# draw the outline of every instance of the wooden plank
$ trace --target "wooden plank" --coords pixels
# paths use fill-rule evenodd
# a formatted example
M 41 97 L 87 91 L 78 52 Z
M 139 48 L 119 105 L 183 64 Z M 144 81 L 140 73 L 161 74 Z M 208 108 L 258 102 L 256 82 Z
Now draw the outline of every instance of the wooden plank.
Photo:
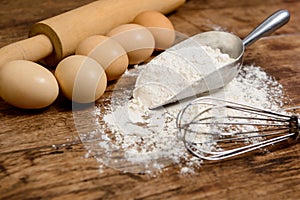
M 276 35 L 283 34 L 292 34 L 299 33 L 300 29 L 297 25 L 297 20 L 300 14 L 299 10 L 300 2 L 286 3 L 278 0 L 275 4 L 264 1 L 259 1 L 260 3 L 256 1 L 242 1 L 233 3 L 217 1 L 209 1 L 209 6 L 205 3 L 194 1 L 189 4 L 178 11 L 175 15 L 170 17 L 174 21 L 176 21 L 175 26 L 177 30 L 188 35 L 192 35 L 206 31 L 217 30 L 222 30 L 234 33 L 240 37 L 243 38 L 253 29 L 266 18 L 274 12 L 281 9 L 288 9 L 292 14 L 290 22 L 275 33 Z
M 262 67 L 267 73 L 271 75 L 282 84 L 287 95 L 293 100 L 294 106 L 299 104 L 300 81 L 299 78 L 300 74 L 299 67 L 299 62 L 300 56 L 298 52 L 300 51 L 300 34 L 298 33 L 294 35 L 275 36 L 264 39 L 257 42 L 253 46 L 249 47 L 245 55 L 245 64 L 254 64 Z

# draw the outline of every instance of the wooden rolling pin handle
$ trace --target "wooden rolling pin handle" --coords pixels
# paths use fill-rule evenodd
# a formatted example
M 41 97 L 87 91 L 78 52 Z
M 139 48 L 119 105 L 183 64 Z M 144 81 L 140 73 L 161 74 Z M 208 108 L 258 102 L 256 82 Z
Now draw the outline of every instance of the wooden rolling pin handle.
M 4 65 L 6 63 L 15 60 L 21 60 L 38 61 L 50 55 L 53 51 L 53 46 L 50 39 L 45 35 L 41 34 L 30 38 L 10 44 L 1 48 L 0 51 L 0 67 Z

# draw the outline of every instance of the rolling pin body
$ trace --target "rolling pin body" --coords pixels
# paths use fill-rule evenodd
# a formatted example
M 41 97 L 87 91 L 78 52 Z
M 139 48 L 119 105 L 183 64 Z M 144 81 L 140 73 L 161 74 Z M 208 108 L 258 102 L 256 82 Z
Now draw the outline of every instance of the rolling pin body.
M 7 46 L 0 49 L 0 66 L 11 60 L 18 59 L 24 59 L 34 61 L 40 60 L 47 56 L 45 60 L 48 65 L 55 65 L 63 58 L 74 53 L 77 45 L 81 40 L 89 36 L 97 34 L 105 34 L 110 30 L 118 25 L 131 22 L 136 15 L 141 12 L 147 10 L 155 10 L 165 14 L 174 10 L 185 2 L 185 0 L 104 0 L 99 0 L 57 16 L 44 20 L 33 25 L 28 36 L 35 38 L 21 41 Z M 39 43 L 46 45 L 35 46 L 37 39 L 39 39 Z

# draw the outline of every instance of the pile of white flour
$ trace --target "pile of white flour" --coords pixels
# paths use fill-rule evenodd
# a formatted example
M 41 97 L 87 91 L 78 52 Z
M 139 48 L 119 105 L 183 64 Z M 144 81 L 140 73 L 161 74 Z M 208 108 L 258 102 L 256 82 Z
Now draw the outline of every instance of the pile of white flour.
M 107 99 L 103 99 L 101 104 L 96 108 L 95 113 L 97 121 L 97 130 L 85 134 L 84 138 L 97 138 L 91 142 L 84 142 L 87 147 L 95 156 L 99 161 L 110 167 L 129 172 L 155 173 L 164 169 L 170 164 L 174 164 L 178 166 L 181 173 L 193 173 L 196 168 L 200 166 L 202 160 L 193 156 L 186 150 L 182 141 L 177 138 L 177 131 L 175 123 L 177 114 L 186 103 L 181 103 L 159 110 L 149 110 L 148 107 L 162 102 L 178 92 L 189 84 L 212 71 L 216 70 L 223 65 L 233 61 L 227 54 L 222 54 L 219 50 L 215 50 L 208 47 L 186 47 L 175 50 L 167 51 L 153 59 L 151 62 L 145 65 L 137 66 L 133 69 L 128 70 L 117 83 L 111 96 Z M 274 111 L 279 111 L 283 105 L 283 89 L 281 85 L 263 71 L 260 67 L 254 66 L 243 66 L 238 76 L 224 88 L 208 95 L 228 100 L 273 110 Z M 136 77 L 136 82 L 131 84 L 128 80 L 134 80 Z

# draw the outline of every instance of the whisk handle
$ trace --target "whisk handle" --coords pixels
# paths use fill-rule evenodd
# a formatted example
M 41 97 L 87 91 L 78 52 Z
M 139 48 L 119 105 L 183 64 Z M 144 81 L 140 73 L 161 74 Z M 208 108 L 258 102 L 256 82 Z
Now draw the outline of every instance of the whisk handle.
M 251 32 L 243 39 L 243 45 L 246 47 L 250 45 L 262 37 L 269 35 L 284 25 L 288 22 L 290 18 L 290 14 L 288 10 L 280 10 L 274 13 L 266 19 L 260 24 Z
M 299 135 L 300 129 L 300 120 L 297 116 L 293 115 L 294 116 L 291 116 L 289 128 L 290 128 L 290 132 L 295 134 L 291 137 L 295 140 L 298 140 L 300 137 L 300 133 Z

